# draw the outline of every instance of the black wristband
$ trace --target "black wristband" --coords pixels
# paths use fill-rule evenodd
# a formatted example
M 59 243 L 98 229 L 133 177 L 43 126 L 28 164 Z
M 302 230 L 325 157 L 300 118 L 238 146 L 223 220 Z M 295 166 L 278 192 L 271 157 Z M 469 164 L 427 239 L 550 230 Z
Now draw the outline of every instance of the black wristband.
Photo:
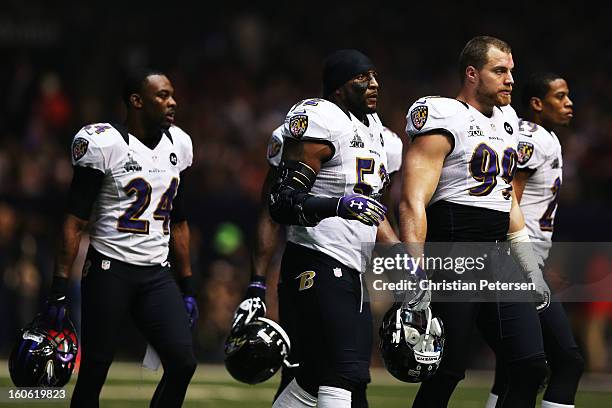
M 67 295 L 68 289 L 68 285 L 69 279 L 58 275 L 54 275 L 53 278 L 51 288 L 51 294 L 50 292 L 51 297 L 57 299 Z
M 193 275 L 189 275 L 191 276 L 180 277 L 178 281 L 178 284 L 183 295 L 187 296 L 191 296 L 195 297 L 196 293 L 194 280 Z
M 266 283 L 266 278 L 262 276 L 254 275 L 251 277 L 251 281 L 247 288 L 246 294 L 246 298 L 259 297 L 265 302 L 266 292 L 267 288 Z
M 265 276 L 253 275 L 251 277 L 250 285 L 256 284 L 253 286 L 258 286 L 263 285 L 265 288 L 266 284 L 266 278 Z
M 314 219 L 318 221 L 327 218 L 337 216 L 337 211 L 340 198 L 328 198 L 324 197 L 310 196 L 305 199 L 302 205 L 304 215 L 309 219 Z

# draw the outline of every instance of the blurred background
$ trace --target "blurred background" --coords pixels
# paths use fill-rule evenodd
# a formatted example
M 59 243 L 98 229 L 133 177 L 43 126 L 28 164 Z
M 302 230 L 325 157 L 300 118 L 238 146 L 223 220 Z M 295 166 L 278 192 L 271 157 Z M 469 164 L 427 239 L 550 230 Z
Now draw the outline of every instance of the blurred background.
M 534 2 L 481 3 L 469 2 L 414 4 L 287 2 L 233 2 L 162 5 L 140 2 L 42 2 L 5 0 L 0 7 L 0 309 L 0 358 L 7 358 L 16 332 L 38 312 L 49 288 L 67 188 L 71 180 L 70 145 L 72 137 L 85 123 L 121 121 L 124 113 L 120 95 L 123 75 L 129 68 L 146 65 L 164 70 L 173 82 L 178 103 L 177 124 L 190 134 L 194 143 L 194 163 L 187 189 L 187 211 L 190 217 L 194 271 L 198 274 L 201 317 L 196 335 L 198 359 L 203 362 L 222 362 L 222 347 L 234 309 L 242 297 L 249 278 L 249 259 L 262 183 L 267 171 L 266 152 L 268 137 L 296 101 L 320 95 L 321 62 L 325 55 L 338 48 L 357 48 L 370 56 L 380 72 L 379 112 L 385 124 L 405 140 L 405 113 L 414 100 L 423 95 L 454 96 L 459 87 L 456 59 L 465 42 L 475 35 L 495 35 L 511 43 L 516 65 L 516 85 L 533 70 L 556 71 L 568 80 L 576 114 L 571 127 L 559 132 L 564 148 L 564 178 L 555 230 L 557 241 L 608 241 L 612 220 L 612 90 L 609 9 L 565 6 L 558 3 Z M 591 371 L 610 372 L 610 303 L 571 303 L 566 305 Z M 612 269 L 611 260 L 605 250 L 570 267 L 553 270 L 554 286 L 606 278 Z M 118 340 L 117 359 L 138 360 L 144 355 L 145 341 L 128 321 Z M 474 368 L 490 368 L 494 362 L 483 343 L 474 343 Z M 78 325 L 80 264 L 76 263 L 71 287 L 73 315 Z M 269 316 L 276 317 L 275 285 L 281 246 L 269 282 L 268 298 Z M 378 320 L 387 305 L 373 304 Z M 521 113 L 517 91 L 514 107 Z

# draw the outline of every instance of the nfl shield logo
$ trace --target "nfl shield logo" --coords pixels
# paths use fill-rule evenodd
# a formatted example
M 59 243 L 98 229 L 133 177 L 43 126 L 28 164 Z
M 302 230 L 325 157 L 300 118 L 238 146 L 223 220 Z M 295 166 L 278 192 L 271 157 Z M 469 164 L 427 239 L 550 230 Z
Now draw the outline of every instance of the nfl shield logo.
M 413 109 L 411 113 L 411 119 L 412 123 L 416 130 L 421 130 L 425 124 L 427 120 L 428 116 L 428 107 L 424 105 L 420 105 Z
M 293 136 L 298 139 L 302 137 L 305 133 L 307 129 L 308 125 L 308 116 L 304 115 L 295 115 L 290 119 L 289 124 L 290 131 Z
M 109 260 L 102 260 L 101 264 L 101 268 L 102 270 L 106 270 L 110 269 L 111 261 Z
M 532 143 L 526 142 L 522 142 L 522 141 L 518 143 L 517 154 L 519 164 L 523 165 L 527 163 L 532 156 L 534 150 L 534 146 Z
M 342 277 L 342 272 L 341 268 L 334 268 L 333 270 L 334 276 L 338 277 Z

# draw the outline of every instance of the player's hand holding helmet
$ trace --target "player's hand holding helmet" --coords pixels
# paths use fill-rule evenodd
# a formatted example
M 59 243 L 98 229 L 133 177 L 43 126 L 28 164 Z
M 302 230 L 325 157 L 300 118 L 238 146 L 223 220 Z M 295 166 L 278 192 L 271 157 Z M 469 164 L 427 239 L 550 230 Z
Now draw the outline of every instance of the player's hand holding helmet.
M 551 299 L 551 291 L 546 282 L 544 278 L 541 270 L 537 270 L 528 274 L 527 277 L 535 286 L 536 309 L 540 312 L 544 311 L 550 305 Z
M 357 220 L 366 225 L 372 226 L 373 225 L 377 226 L 385 219 L 386 207 L 374 199 L 360 194 L 350 194 L 339 199 L 337 213 L 339 217 L 350 220 Z
M 380 340 L 380 349 L 387 370 L 396 378 L 401 381 L 414 383 L 423 381 L 434 375 L 443 357 L 444 337 L 443 325 L 439 318 L 434 318 L 430 308 L 418 311 L 408 309 L 396 303 L 391 308 L 384 316 L 379 332 Z
M 225 343 L 225 365 L 228 371 L 236 380 L 249 384 L 256 384 L 265 381 L 274 375 L 283 364 L 290 365 L 287 361 L 290 351 L 290 341 L 288 335 L 276 322 L 262 317 L 258 317 L 245 324 L 240 325 L 237 329 L 232 330 Z
M 62 276 L 54 275 L 50 292 L 44 307 L 41 317 L 47 326 L 59 331 L 63 329 L 65 321 L 68 315 L 68 299 L 67 295 L 68 289 L 68 279 Z
M 249 323 L 255 319 L 260 317 L 264 317 L 266 313 L 266 309 L 265 300 L 266 292 L 265 277 L 259 276 L 253 276 L 247 290 L 243 300 L 235 311 L 232 323 L 232 331 L 235 331 L 244 325 Z
M 393 295 L 396 303 L 414 311 L 419 311 L 427 309 L 431 301 L 431 292 L 428 285 L 421 284 L 428 279 L 427 274 L 421 266 L 419 260 L 412 257 L 405 243 L 397 243 L 390 246 L 383 246 L 377 251 L 381 257 L 393 260 L 390 264 L 393 268 L 385 268 L 384 273 L 391 282 L 398 283 L 402 281 L 408 282 L 412 285 L 410 290 L 403 285 L 399 286 L 405 289 L 394 291 Z
M 51 295 L 46 302 L 42 317 L 48 325 L 56 330 L 60 331 L 63 329 L 68 313 L 68 301 L 67 296 L 63 295 L 58 296 L 56 295 Z

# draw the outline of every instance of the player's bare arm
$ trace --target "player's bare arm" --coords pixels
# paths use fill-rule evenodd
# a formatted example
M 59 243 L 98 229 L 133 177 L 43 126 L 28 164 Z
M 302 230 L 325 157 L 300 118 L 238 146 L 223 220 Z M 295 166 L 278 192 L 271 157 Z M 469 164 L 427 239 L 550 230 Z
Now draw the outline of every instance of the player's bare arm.
M 267 309 L 265 304 L 267 287 L 266 283 L 268 270 L 273 256 L 279 243 L 278 236 L 280 225 L 274 221 L 271 217 L 267 203 L 271 188 L 278 176 L 278 172 L 276 168 L 271 166 L 268 172 L 261 191 L 261 205 L 259 210 L 256 231 L 256 237 L 253 251 L 251 257 L 251 273 L 250 282 L 247 288 L 244 298 L 235 311 L 232 322 L 232 329 L 236 330 L 256 318 L 265 316 Z
M 399 205 L 400 223 L 400 237 L 402 241 L 409 244 L 409 249 L 416 254 L 422 253 L 427 231 L 427 222 L 425 210 L 435 191 L 440 177 L 445 157 L 452 151 L 452 144 L 448 135 L 442 134 L 429 134 L 418 137 L 407 147 L 402 169 L 403 180 L 401 197 Z
M 71 214 L 66 214 L 65 217 L 62 228 L 62 239 L 57 254 L 55 269 L 55 276 L 67 279 L 70 277 L 70 272 L 75 259 L 78 253 L 80 241 L 84 231 L 87 229 L 88 221 L 77 217 Z
M 187 278 L 192 276 L 192 272 L 190 260 L 190 232 L 187 220 L 171 224 L 170 243 L 170 250 L 173 256 L 173 260 L 172 265 L 179 279 Z
M 509 232 L 510 233 L 516 232 L 522 230 L 525 226 L 524 217 L 519 205 L 519 200 L 518 202 L 517 196 L 514 190 L 511 190 L 511 194 L 512 200 L 510 215 Z
M 280 225 L 273 221 L 270 215 L 269 208 L 265 204 L 270 193 L 273 184 L 278 176 L 276 168 L 270 167 L 263 185 L 261 193 L 261 205 L 259 210 L 256 231 L 256 237 L 253 251 L 251 259 L 252 267 L 252 275 L 265 279 L 273 256 L 279 243 L 278 237 Z
M 395 232 L 387 217 L 378 227 L 376 238 L 376 243 L 393 244 L 400 242 L 399 238 Z
M 525 187 L 528 180 L 534 172 L 533 170 L 517 170 L 514 177 L 512 181 L 513 190 L 515 193 L 517 201 L 520 204 Z
M 332 148 L 327 144 L 312 142 L 302 142 L 287 138 L 285 144 L 283 154 L 283 161 L 296 161 L 301 162 L 309 166 L 317 175 L 320 170 L 322 163 L 332 157 L 333 153 Z

